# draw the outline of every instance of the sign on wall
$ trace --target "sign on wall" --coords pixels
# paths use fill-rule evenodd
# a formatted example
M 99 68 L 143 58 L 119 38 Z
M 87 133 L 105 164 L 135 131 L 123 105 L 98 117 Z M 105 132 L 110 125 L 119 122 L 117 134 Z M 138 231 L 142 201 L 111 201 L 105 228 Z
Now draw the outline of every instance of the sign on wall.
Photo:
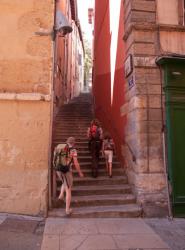
M 130 53 L 129 56 L 126 58 L 125 63 L 125 68 L 124 66 L 125 73 L 125 77 L 127 77 L 131 74 L 133 70 L 132 56 Z

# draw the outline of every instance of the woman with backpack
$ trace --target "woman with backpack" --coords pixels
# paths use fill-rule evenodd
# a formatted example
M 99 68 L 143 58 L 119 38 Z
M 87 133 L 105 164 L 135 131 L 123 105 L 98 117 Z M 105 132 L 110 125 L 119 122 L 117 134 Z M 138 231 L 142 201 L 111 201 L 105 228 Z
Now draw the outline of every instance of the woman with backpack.
M 103 131 L 98 120 L 97 119 L 93 119 L 91 122 L 90 126 L 87 131 L 87 136 L 89 140 L 88 146 L 89 144 L 89 150 L 91 154 L 92 158 L 92 175 L 95 179 L 98 175 L 98 171 L 99 155 L 102 147 Z
M 62 144 L 58 144 L 55 148 L 54 153 L 53 163 L 54 171 L 55 169 L 57 175 L 62 182 L 60 194 L 58 198 L 59 200 L 63 200 L 64 198 L 64 193 L 66 193 L 66 215 L 68 216 L 72 213 L 72 209 L 70 208 L 71 200 L 71 191 L 73 184 L 72 165 L 74 165 L 80 177 L 84 176 L 80 168 L 80 166 L 77 157 L 77 151 L 74 146 L 75 146 L 75 138 L 73 137 L 69 137 L 66 142 L 66 143 Z
M 102 148 L 103 155 L 105 156 L 106 164 L 107 171 L 110 178 L 112 178 L 112 163 L 113 155 L 115 148 L 114 142 L 109 133 L 106 133 L 104 136 Z

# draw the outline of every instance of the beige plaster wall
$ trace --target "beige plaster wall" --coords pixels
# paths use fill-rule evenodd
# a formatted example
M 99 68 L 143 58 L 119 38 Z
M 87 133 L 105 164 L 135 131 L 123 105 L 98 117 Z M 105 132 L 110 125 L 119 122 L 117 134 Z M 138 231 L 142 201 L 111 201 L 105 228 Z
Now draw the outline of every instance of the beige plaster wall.
M 158 23 L 163 24 L 169 24 L 178 25 L 178 0 L 157 0 L 157 19 Z
M 48 111 L 50 104 L 49 102 L 21 101 L 0 101 L 0 113 L 1 117 L 0 128 L 0 212 L 8 212 L 26 214 L 34 214 L 32 215 L 43 214 L 46 212 L 47 204 L 48 170 L 48 157 L 49 127 L 50 115 Z
M 5 212 L 34 215 L 42 215 L 46 214 L 48 203 L 48 168 L 50 133 L 51 107 L 52 60 L 52 44 L 51 37 L 35 35 L 35 32 L 43 29 L 47 30 L 51 29 L 53 25 L 54 5 L 54 0 L 27 0 L 23 2 L 22 0 L 1 0 L 0 9 L 0 109 L 0 207 L 0 212 Z
M 40 92 L 45 94 L 50 92 L 51 70 L 51 56 L 52 52 L 51 39 L 49 36 L 39 36 L 34 34 L 41 29 L 51 29 L 53 24 L 53 0 L 40 1 L 34 0 L 24 1 L 24 5 L 21 0 L 2 0 L 0 7 L 0 85 L 0 90 L 4 92 Z
M 185 30 L 184 32 L 166 31 L 161 31 L 160 34 L 160 42 L 162 51 L 167 52 L 165 53 L 170 53 L 185 54 L 185 42 L 184 44 L 185 38 Z

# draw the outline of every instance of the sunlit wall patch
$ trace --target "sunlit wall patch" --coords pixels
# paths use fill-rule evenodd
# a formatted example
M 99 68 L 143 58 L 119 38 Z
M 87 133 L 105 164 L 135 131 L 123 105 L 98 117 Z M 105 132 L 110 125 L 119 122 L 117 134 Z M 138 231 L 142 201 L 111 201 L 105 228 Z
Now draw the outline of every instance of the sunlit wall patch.
M 110 49 L 111 67 L 111 104 L 112 106 L 113 96 L 114 82 L 115 74 L 116 62 L 117 48 L 118 40 L 119 28 L 120 12 L 121 4 L 121 0 L 111 0 L 109 1 L 110 13 L 110 25 L 111 43 Z

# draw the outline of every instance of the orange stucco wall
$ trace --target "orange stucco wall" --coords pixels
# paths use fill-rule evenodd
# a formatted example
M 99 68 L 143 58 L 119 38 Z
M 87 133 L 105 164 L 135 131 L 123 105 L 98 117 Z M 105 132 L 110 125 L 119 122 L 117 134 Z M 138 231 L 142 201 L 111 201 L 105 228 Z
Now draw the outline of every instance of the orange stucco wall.
M 114 18 L 111 13 L 115 12 L 113 2 L 107 0 L 97 1 L 95 3 L 95 11 L 94 56 L 93 88 L 93 91 L 95 99 L 95 111 L 96 115 L 102 123 L 104 129 L 110 131 L 117 145 L 117 153 L 121 156 L 121 146 L 124 140 L 124 135 L 125 117 L 121 117 L 120 112 L 120 108 L 125 102 L 124 91 L 125 93 L 125 84 L 123 64 L 124 62 L 124 43 L 122 38 L 124 33 L 123 18 L 123 13 L 122 4 L 120 4 L 120 9 L 116 12 L 119 17 L 119 22 L 114 24 Z M 114 31 L 115 25 L 117 30 Z
M 46 31 L 51 30 L 53 26 L 54 1 L 50 0 L 43 0 L 39 1 L 35 0 L 24 1 L 18 0 L 1 1 L 0 8 L 0 78 L 0 212 L 4 212 L 34 215 L 46 215 L 48 206 L 48 187 L 49 155 L 50 132 L 51 110 L 52 68 L 52 40 L 50 36 L 41 36 L 34 33 L 45 29 Z

